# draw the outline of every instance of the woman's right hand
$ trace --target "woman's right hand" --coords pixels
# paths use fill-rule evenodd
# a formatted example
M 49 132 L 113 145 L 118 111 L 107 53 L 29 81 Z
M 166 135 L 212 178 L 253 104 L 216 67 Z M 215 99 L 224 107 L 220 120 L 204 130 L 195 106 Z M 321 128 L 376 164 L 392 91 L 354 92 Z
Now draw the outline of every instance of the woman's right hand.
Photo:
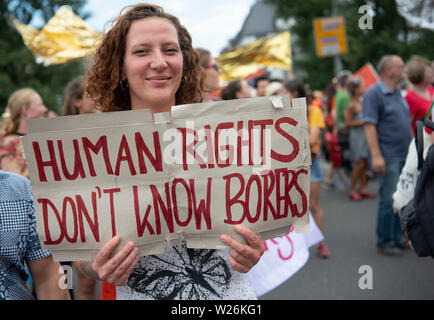
M 123 285 L 127 283 L 129 276 L 136 265 L 138 261 L 138 249 L 133 242 L 127 242 L 122 249 L 117 252 L 112 258 L 111 255 L 114 250 L 119 244 L 121 240 L 121 236 L 116 235 L 103 246 L 97 255 L 91 266 L 93 271 L 97 274 L 99 280 L 110 283 L 114 285 Z

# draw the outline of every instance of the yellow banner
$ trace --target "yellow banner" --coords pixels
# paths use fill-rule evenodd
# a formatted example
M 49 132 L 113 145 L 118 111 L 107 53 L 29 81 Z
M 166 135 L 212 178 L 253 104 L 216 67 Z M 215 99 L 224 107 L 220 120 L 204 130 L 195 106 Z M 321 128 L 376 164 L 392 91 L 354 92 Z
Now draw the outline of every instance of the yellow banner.
M 222 54 L 216 59 L 222 72 L 220 76 L 223 81 L 230 81 L 236 79 L 241 79 L 245 78 L 261 69 L 265 68 L 291 70 L 292 64 L 290 45 L 290 34 L 288 30 L 284 32 L 268 38 L 263 38 L 245 46 L 240 47 L 232 51 Z
M 33 53 L 38 63 L 43 63 L 47 65 L 64 63 L 71 60 L 89 55 L 95 50 L 97 43 L 102 37 L 100 33 L 87 26 L 84 21 L 71 11 L 69 6 L 62 6 L 40 31 L 28 25 L 21 24 L 15 18 L 13 22 L 15 27 L 21 35 L 25 44 Z

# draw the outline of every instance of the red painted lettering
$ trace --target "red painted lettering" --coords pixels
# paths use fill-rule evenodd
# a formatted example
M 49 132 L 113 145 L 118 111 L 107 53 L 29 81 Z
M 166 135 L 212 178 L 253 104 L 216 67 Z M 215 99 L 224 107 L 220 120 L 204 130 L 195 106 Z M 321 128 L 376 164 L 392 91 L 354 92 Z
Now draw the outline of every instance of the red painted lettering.
M 141 174 L 147 173 L 147 171 L 143 153 L 147 156 L 152 165 L 157 172 L 161 172 L 163 169 L 162 158 L 162 154 L 161 147 L 159 139 L 159 134 L 156 130 L 153 134 L 154 146 L 154 152 L 155 156 L 153 156 L 151 152 L 145 143 L 141 134 L 138 132 L 135 133 L 135 139 L 138 156 L 139 164 L 139 169 Z
M 79 224 L 81 240 L 83 243 L 86 242 L 84 226 L 83 219 L 83 214 L 86 219 L 87 223 L 91 230 L 95 240 L 98 242 L 100 241 L 99 234 L 98 214 L 97 213 L 96 193 L 92 191 L 92 196 L 93 218 L 93 222 L 92 220 L 87 209 L 87 208 L 81 195 L 76 195 L 77 208 L 79 221 Z
M 81 178 L 85 178 L 85 174 L 82 163 L 79 148 L 78 141 L 77 139 L 73 139 L 73 145 L 75 158 L 74 159 L 74 169 L 72 174 L 70 174 L 66 165 L 66 163 L 64 153 L 62 140 L 57 141 L 58 145 L 59 153 L 61 164 L 62 172 L 66 179 L 71 180 L 75 180 L 79 174 Z
M 222 122 L 224 123 L 219 123 L 216 128 L 215 135 L 215 153 L 217 161 L 217 165 L 221 168 L 230 166 L 233 163 L 234 159 L 234 146 L 228 144 L 220 146 L 219 145 L 219 139 L 220 131 L 227 129 L 230 129 L 234 127 L 234 123 L 232 122 Z M 220 157 L 220 151 L 224 151 L 226 150 L 227 151 L 227 155 L 228 155 L 226 160 L 222 160 Z
M 172 191 L 173 211 L 174 217 L 177 224 L 184 227 L 188 225 L 190 223 L 192 216 L 192 197 L 191 192 L 188 185 L 183 178 L 177 178 L 173 180 L 172 184 L 171 193 Z M 179 184 L 183 185 L 185 190 L 186 190 L 187 200 L 187 211 L 188 213 L 186 218 L 185 221 L 181 221 L 178 210 L 177 202 L 177 198 L 176 185 Z M 185 205 L 182 206 L 185 207 Z
M 116 164 L 115 175 L 119 176 L 121 163 L 124 161 L 127 161 L 131 175 L 134 175 L 133 176 L 137 174 L 135 169 L 131 155 L 130 149 L 125 135 L 123 135 L 121 141 L 120 146 L 118 152 L 117 160 Z
M 122 190 L 119 188 L 113 188 L 111 189 L 104 189 L 103 192 L 109 194 L 110 202 L 110 212 L 111 218 L 112 232 L 112 236 L 113 238 L 116 234 L 116 230 L 115 213 L 114 198 L 113 194 L 116 193 L 118 193 Z
M 107 138 L 106 136 L 101 136 L 95 145 L 91 143 L 89 139 L 85 137 L 82 138 L 82 142 L 87 161 L 89 167 L 90 175 L 93 177 L 97 176 L 94 167 L 92 158 L 89 150 L 92 150 L 93 154 L 98 154 L 102 148 L 103 157 L 105 164 L 106 170 L 109 175 L 112 175 L 113 173 L 108 151 Z
M 136 222 L 137 227 L 137 231 L 138 237 L 144 236 L 142 235 L 147 227 L 149 231 L 149 234 L 153 235 L 155 233 L 152 227 L 148 221 L 148 217 L 151 209 L 151 205 L 148 205 L 143 219 L 141 221 L 140 218 L 140 209 L 138 195 L 138 190 L 137 186 L 133 186 L 133 192 Z
M 77 241 L 78 235 L 77 216 L 77 212 L 75 203 L 72 198 L 68 197 L 65 197 L 63 201 L 62 212 L 62 217 L 64 229 L 64 233 L 66 240 L 72 243 L 74 243 Z M 74 233 L 72 237 L 69 237 L 68 231 L 67 228 L 67 220 L 66 218 L 68 203 L 72 211 L 74 227 Z
M 62 220 L 57 209 L 53 203 L 48 199 L 40 198 L 41 199 L 37 199 L 37 202 L 42 204 L 42 208 L 44 225 L 45 239 L 44 244 L 49 245 L 55 245 L 61 243 L 65 235 L 65 228 L 62 222 Z M 48 210 L 48 206 L 50 206 L 57 220 L 60 230 L 60 234 L 58 239 L 54 241 L 51 237 L 50 228 L 49 230 Z
M 161 234 L 161 225 L 159 211 L 160 206 L 164 218 L 168 227 L 170 233 L 174 233 L 174 228 L 172 212 L 172 208 L 170 196 L 169 184 L 166 181 L 165 185 L 165 189 L 166 199 L 167 206 L 165 205 L 163 200 L 155 185 L 150 185 L 151 192 L 152 192 L 154 208 L 156 224 L 156 230 L 157 234 Z
M 292 145 L 292 149 L 293 149 L 291 153 L 287 155 L 283 155 L 278 153 L 273 150 L 271 150 L 271 158 L 278 161 L 283 162 L 289 163 L 290 162 L 298 155 L 299 151 L 299 144 L 297 140 L 286 132 L 286 131 L 279 126 L 283 123 L 287 123 L 291 125 L 295 126 L 299 123 L 297 121 L 291 118 L 287 117 L 283 117 L 283 118 L 278 119 L 275 124 L 275 130 L 281 135 L 287 139 Z
M 193 200 L 193 204 L 194 214 L 196 222 L 196 229 L 201 231 L 201 220 L 202 222 L 201 216 L 203 216 L 206 224 L 207 229 L 210 230 L 212 226 L 211 221 L 211 214 L 210 210 L 211 202 L 211 192 L 212 178 L 208 178 L 207 183 L 207 190 L 206 201 L 203 199 L 199 201 L 199 205 L 197 205 L 195 189 L 194 184 L 194 180 L 192 179 L 189 180 L 190 188 L 192 194 Z
M 181 132 L 182 136 L 183 146 L 182 144 L 183 160 L 183 168 L 184 170 L 188 170 L 188 166 L 187 155 L 188 154 L 192 155 L 194 159 L 198 161 L 199 166 L 202 168 L 206 168 L 206 164 L 202 157 L 200 157 L 200 155 L 195 152 L 194 147 L 197 143 L 199 140 L 198 135 L 196 131 L 190 128 L 177 128 L 177 130 Z M 187 143 L 187 135 L 190 135 L 189 134 L 194 136 L 194 141 L 188 144 Z
M 53 171 L 53 176 L 55 181 L 60 181 L 61 179 L 60 174 L 57 163 L 54 150 L 53 141 L 51 140 L 47 140 L 47 143 L 50 159 L 49 161 L 43 161 L 39 145 L 39 143 L 35 141 L 32 144 L 36 162 L 36 165 L 38 169 L 39 179 L 40 182 L 47 182 L 47 178 L 46 176 L 44 167 L 51 167 Z

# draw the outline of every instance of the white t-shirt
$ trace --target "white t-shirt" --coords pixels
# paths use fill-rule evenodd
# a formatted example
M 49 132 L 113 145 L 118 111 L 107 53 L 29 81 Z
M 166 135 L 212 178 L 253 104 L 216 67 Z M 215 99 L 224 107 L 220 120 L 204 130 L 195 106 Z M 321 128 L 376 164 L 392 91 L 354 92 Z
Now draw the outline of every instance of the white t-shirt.
M 241 274 L 231 268 L 228 259 L 229 252 L 225 250 L 191 249 L 186 247 L 185 240 L 181 245 L 170 248 L 166 246 L 163 254 L 140 257 L 137 265 L 130 276 L 126 285 L 117 287 L 117 300 L 151 300 L 155 299 L 192 300 L 215 300 L 219 299 L 250 300 L 257 298 L 247 279 Z

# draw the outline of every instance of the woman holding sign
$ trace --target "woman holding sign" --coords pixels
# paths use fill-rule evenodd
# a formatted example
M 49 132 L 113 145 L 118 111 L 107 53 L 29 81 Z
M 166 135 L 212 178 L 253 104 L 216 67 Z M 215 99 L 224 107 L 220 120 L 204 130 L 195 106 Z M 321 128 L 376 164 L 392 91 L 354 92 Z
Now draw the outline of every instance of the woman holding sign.
M 201 102 L 204 96 L 202 87 L 203 77 L 197 54 L 193 49 L 189 33 L 179 22 L 177 18 L 164 12 L 161 7 L 148 4 L 139 4 L 131 7 L 117 19 L 114 26 L 105 36 L 96 53 L 95 62 L 89 75 L 87 91 L 102 111 L 149 109 L 154 113 L 169 112 L 174 105 Z M 121 240 L 119 236 L 113 238 L 103 246 L 93 262 L 81 264 L 88 274 L 118 286 L 117 291 L 117 299 L 252 299 L 256 298 L 246 279 L 239 272 L 246 273 L 258 262 L 264 251 L 264 244 L 254 232 L 242 226 L 236 226 L 234 230 L 245 238 L 246 245 L 226 235 L 221 235 L 221 241 L 232 249 L 228 252 L 224 250 L 207 250 L 187 249 L 185 244 L 166 249 L 163 254 L 142 257 L 138 258 L 138 248 L 131 241 L 111 256 Z

